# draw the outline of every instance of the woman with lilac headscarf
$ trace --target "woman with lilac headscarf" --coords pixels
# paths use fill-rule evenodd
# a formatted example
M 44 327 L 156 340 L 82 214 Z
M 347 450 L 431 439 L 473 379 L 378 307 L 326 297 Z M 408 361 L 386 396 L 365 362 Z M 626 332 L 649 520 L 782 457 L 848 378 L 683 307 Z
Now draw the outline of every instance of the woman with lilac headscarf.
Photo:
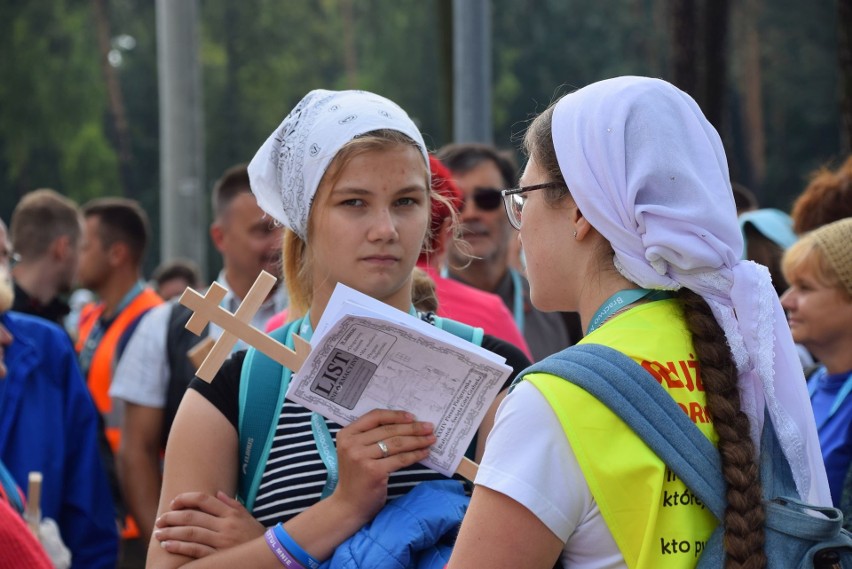
M 529 159 L 518 189 L 504 192 L 510 221 L 519 230 L 527 261 L 532 301 L 540 310 L 578 311 L 587 333 L 582 343 L 601 344 L 622 352 L 647 369 L 721 453 L 728 505 L 723 523 L 727 566 L 765 566 L 762 494 L 756 457 L 765 416 L 770 419 L 803 501 L 826 505 L 831 504 L 814 424 L 796 351 L 766 268 L 740 258 L 743 247 L 721 139 L 689 96 L 661 79 L 622 77 L 596 83 L 564 97 L 533 121 L 524 140 Z M 545 373 L 528 373 L 501 405 L 487 443 L 470 505 L 449 568 L 474 567 L 597 567 L 693 567 L 718 522 L 706 507 L 612 411 L 572 383 Z

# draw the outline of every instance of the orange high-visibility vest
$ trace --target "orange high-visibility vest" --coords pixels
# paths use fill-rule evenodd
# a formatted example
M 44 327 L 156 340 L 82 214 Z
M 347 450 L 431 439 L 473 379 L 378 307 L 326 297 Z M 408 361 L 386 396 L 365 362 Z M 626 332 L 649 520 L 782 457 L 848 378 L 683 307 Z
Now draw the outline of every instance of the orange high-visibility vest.
M 106 417 L 112 410 L 112 403 L 109 393 L 118 344 L 128 327 L 147 311 L 163 302 L 159 295 L 149 288 L 145 288 L 120 312 L 104 333 L 92 356 L 87 376 L 87 384 L 97 408 Z M 81 312 L 79 334 L 76 346 L 78 354 L 82 351 L 94 326 L 102 314 L 105 308 L 103 304 L 90 304 L 85 306 Z M 108 423 L 106 429 L 107 437 L 113 452 L 117 451 L 120 440 L 120 426 Z
M 120 442 L 120 422 L 116 418 L 108 419 L 113 407 L 109 392 L 112 377 L 115 366 L 115 357 L 118 345 L 127 328 L 147 311 L 163 302 L 162 298 L 150 288 L 145 288 L 122 310 L 106 330 L 93 354 L 86 379 L 88 387 L 98 410 L 105 419 L 106 436 L 113 453 L 117 452 Z M 90 334 L 105 308 L 103 304 L 88 304 L 81 310 L 78 339 L 75 347 L 78 354 L 82 351 Z M 131 517 L 127 516 L 122 537 L 126 539 L 139 537 L 138 528 Z

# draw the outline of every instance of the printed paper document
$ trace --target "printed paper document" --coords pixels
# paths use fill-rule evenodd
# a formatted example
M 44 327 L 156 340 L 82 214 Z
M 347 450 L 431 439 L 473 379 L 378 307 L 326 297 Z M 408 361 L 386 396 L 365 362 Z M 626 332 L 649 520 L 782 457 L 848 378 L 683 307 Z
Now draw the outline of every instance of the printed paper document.
M 454 473 L 484 416 L 511 372 L 504 359 L 425 322 L 415 316 L 401 312 L 343 285 L 338 285 L 312 338 L 310 355 L 292 379 L 287 394 L 288 398 L 344 426 L 373 409 L 382 408 L 409 411 L 420 420 L 432 422 L 437 440 L 423 464 L 447 476 Z

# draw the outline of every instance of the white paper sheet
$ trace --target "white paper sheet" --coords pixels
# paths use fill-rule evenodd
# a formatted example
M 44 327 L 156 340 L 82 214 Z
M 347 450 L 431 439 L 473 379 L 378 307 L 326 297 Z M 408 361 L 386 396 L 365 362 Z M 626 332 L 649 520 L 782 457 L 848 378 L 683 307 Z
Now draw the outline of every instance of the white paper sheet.
M 299 372 L 293 376 L 287 394 L 288 398 L 345 426 L 373 409 L 382 408 L 410 411 L 420 420 L 434 423 L 437 440 L 423 464 L 448 476 L 455 471 L 486 412 L 511 372 L 504 359 L 414 317 L 339 284 L 312 338 L 312 351 Z

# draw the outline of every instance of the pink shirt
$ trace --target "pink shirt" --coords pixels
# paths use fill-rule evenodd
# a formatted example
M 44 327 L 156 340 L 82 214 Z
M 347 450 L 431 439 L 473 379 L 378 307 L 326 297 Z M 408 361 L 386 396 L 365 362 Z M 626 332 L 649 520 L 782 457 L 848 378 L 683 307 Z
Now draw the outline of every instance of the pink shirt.
M 517 346 L 532 362 L 532 357 L 528 346 L 508 309 L 498 295 L 483 291 L 452 279 L 441 277 L 439 273 L 430 267 L 418 264 L 435 282 L 438 301 L 438 316 L 449 318 L 476 327 L 482 327 L 485 333 Z
M 288 313 L 288 309 L 286 307 L 285 309 L 271 317 L 267 322 L 265 326 L 265 332 L 269 333 L 270 332 L 282 326 L 286 323 L 286 318 Z

